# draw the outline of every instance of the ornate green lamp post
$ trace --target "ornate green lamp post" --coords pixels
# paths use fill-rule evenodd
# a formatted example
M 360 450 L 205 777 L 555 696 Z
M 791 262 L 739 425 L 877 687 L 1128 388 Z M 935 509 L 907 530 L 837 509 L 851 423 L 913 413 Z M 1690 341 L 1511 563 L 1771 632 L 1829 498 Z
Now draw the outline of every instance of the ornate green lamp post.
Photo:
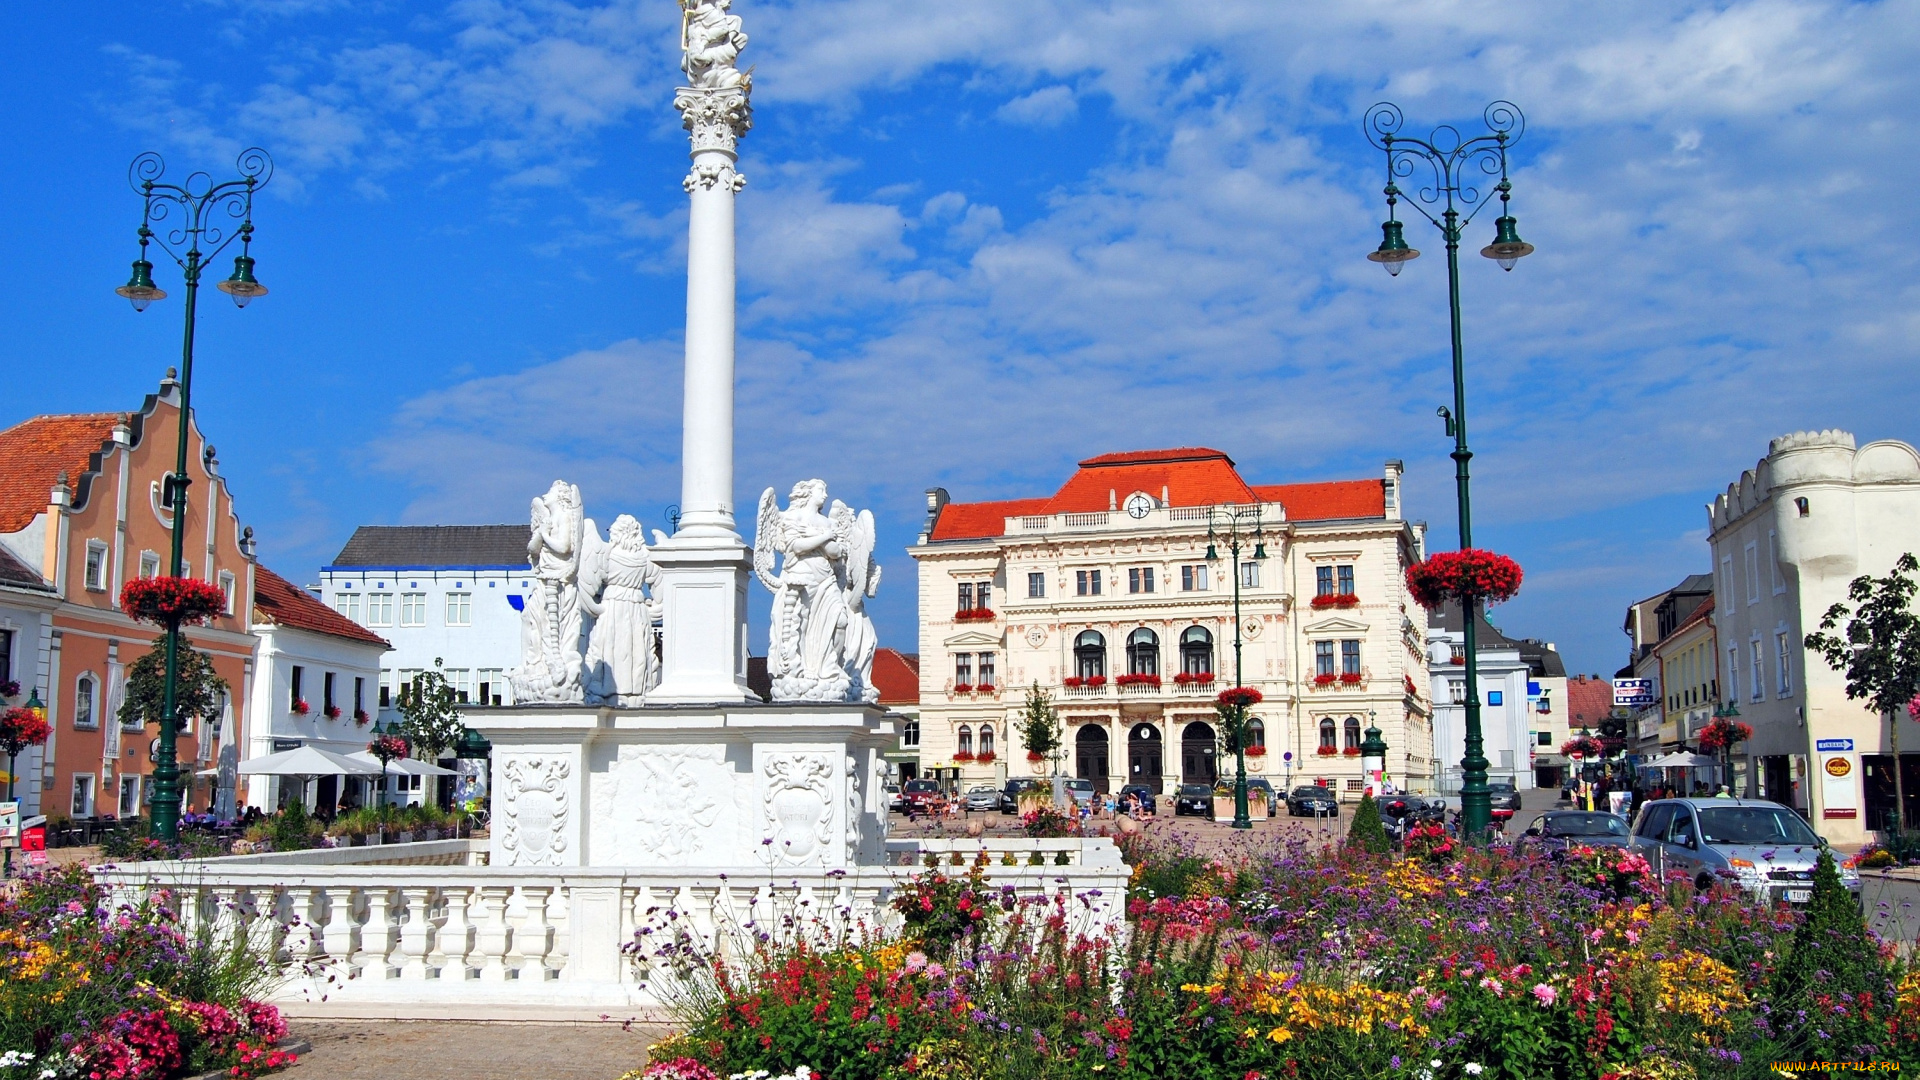
M 268 290 L 256 280 L 251 252 L 253 194 L 272 177 L 272 159 L 263 149 L 251 148 L 241 153 L 235 163 L 240 178 L 216 184 L 208 173 L 196 171 L 179 184 L 163 183 L 164 161 L 156 152 L 141 153 L 130 166 L 129 182 L 144 201 L 143 220 L 138 232 L 140 251 L 129 282 L 114 291 L 139 311 L 167 295 L 153 281 L 147 246 L 154 242 L 181 267 L 186 290 L 183 352 L 179 380 L 180 414 L 175 471 L 166 479 L 162 502 L 172 510 L 170 576 L 185 577 L 184 544 L 188 503 L 188 445 L 198 288 L 204 266 L 237 240 L 242 244 L 231 276 L 216 286 L 242 308 Z M 163 708 L 154 756 L 151 837 L 168 841 L 177 840 L 182 796 L 176 748 L 178 729 L 177 699 L 180 637 L 177 619 L 169 623 L 166 636 Z
M 1378 799 L 1383 793 L 1384 783 L 1384 773 L 1388 747 L 1381 737 L 1381 732 L 1374 723 L 1374 712 L 1369 709 L 1369 725 L 1365 731 L 1360 750 L 1362 769 L 1368 789 Z
M 1225 544 L 1231 560 L 1229 572 L 1233 582 L 1234 654 L 1234 689 L 1244 688 L 1242 665 L 1241 593 L 1243 566 L 1240 556 L 1244 546 L 1251 541 L 1250 565 L 1255 566 L 1268 557 L 1264 546 L 1263 507 L 1259 503 L 1249 506 L 1227 504 L 1208 507 L 1208 545 L 1205 558 L 1210 562 L 1218 561 L 1220 545 Z M 1225 733 L 1234 752 L 1236 763 L 1234 829 L 1251 829 L 1245 758 L 1247 706 L 1244 702 L 1228 705 L 1223 696 L 1221 716 L 1229 730 Z
M 1370 143 L 1386 152 L 1388 216 L 1379 248 L 1367 256 L 1395 275 L 1420 252 L 1407 244 L 1395 211 L 1404 193 L 1398 182 L 1426 166 L 1406 203 L 1442 231 L 1447 254 L 1454 401 L 1451 409 L 1440 407 L 1447 435 L 1454 438 L 1460 548 L 1472 548 L 1467 433 L 1458 254 L 1464 228 L 1491 202 L 1475 184 L 1479 176 L 1499 178 L 1492 188 L 1501 202 L 1494 240 L 1480 252 L 1507 270 L 1535 248 L 1519 238 L 1515 219 L 1509 211 L 1508 149 L 1524 132 L 1524 118 L 1517 106 L 1497 100 L 1482 112 L 1489 134 L 1466 139 L 1450 124 L 1438 127 L 1425 139 L 1399 135 L 1404 118 L 1398 106 L 1383 102 L 1367 110 L 1365 127 Z M 1477 681 L 1477 627 L 1479 602 L 1462 603 L 1465 639 L 1465 749 L 1461 795 L 1463 829 L 1469 837 L 1484 837 L 1492 820 Z

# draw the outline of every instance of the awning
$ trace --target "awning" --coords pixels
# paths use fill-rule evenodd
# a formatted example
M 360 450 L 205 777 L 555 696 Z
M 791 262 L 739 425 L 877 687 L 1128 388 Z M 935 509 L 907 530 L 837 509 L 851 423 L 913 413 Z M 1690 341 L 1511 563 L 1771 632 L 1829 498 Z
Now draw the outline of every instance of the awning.
M 1554 753 L 1534 754 L 1533 763 L 1535 767 L 1547 766 L 1556 767 L 1571 764 L 1571 760 L 1565 755 Z
M 301 747 L 239 762 L 237 772 L 243 775 L 262 775 L 300 777 L 351 775 L 376 775 L 381 772 L 377 763 L 371 765 L 340 755 L 308 746 Z
M 452 776 L 457 775 L 456 771 L 447 769 L 431 763 L 411 758 L 398 758 L 390 761 L 384 770 L 385 775 Z M 345 760 L 367 765 L 369 774 L 380 774 L 382 770 L 380 760 L 365 750 L 344 756 Z
M 1702 755 L 1675 751 L 1654 758 L 1641 764 L 1641 768 L 1688 768 L 1711 767 L 1720 764 L 1716 759 Z

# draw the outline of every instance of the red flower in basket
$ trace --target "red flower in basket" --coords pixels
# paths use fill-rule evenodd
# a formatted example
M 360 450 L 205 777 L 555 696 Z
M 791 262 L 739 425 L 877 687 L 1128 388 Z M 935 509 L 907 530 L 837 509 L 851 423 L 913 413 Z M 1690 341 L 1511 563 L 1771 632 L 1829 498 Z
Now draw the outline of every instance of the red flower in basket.
M 1561 753 L 1570 756 L 1577 753 L 1587 757 L 1600 757 L 1605 756 L 1604 746 L 1600 740 L 1591 736 L 1582 735 L 1569 740 L 1561 745 Z
M 1265 755 L 1267 751 L 1265 745 L 1254 745 L 1246 748 L 1245 753 L 1249 756 L 1256 757 L 1260 757 Z
M 1074 676 L 1072 677 L 1067 677 L 1063 679 L 1063 685 L 1068 688 L 1077 688 L 1085 685 L 1085 680 L 1080 677 Z
M 342 710 L 337 705 L 328 705 L 322 709 L 324 717 L 330 720 L 338 720 L 342 714 Z
M 376 736 L 368 745 L 368 752 L 384 761 L 404 759 L 410 755 L 410 747 L 405 737 L 389 734 Z
M 22 707 L 11 707 L 0 713 L 0 750 L 4 750 L 9 756 L 15 756 L 28 747 L 44 744 L 50 734 L 50 725 L 33 710 Z
M 1356 757 L 1361 755 L 1361 749 L 1357 746 L 1347 746 L 1342 752 L 1343 756 Z
M 1314 596 L 1309 604 L 1313 610 L 1333 609 L 1345 609 L 1357 607 L 1359 603 L 1359 597 L 1352 593 L 1329 593 Z
M 951 756 L 953 761 L 960 762 L 971 762 L 975 760 L 974 754 L 968 751 L 960 751 Z
M 226 594 L 212 584 L 194 578 L 167 577 L 134 578 L 125 584 L 120 595 L 120 607 L 129 617 L 163 626 L 175 624 L 200 624 L 224 613 L 227 605 Z
M 1026 756 L 1027 761 L 1034 763 L 1039 763 L 1045 761 L 1045 755 L 1037 751 L 1029 751 Z
M 1233 687 L 1219 693 L 1216 700 L 1219 705 L 1230 708 L 1246 708 L 1260 703 L 1265 699 L 1259 690 L 1249 687 Z
M 1088 687 L 1096 688 L 1104 686 L 1107 681 L 1106 676 L 1089 676 L 1084 681 L 1084 685 Z
M 1439 609 L 1446 601 L 1471 599 L 1490 604 L 1496 604 L 1511 599 L 1520 589 L 1523 578 L 1521 567 L 1509 557 L 1481 549 L 1463 549 L 1456 551 L 1435 553 L 1424 561 L 1410 566 L 1406 573 L 1408 587 L 1417 603 L 1430 610 Z
M 1710 751 L 1718 751 L 1748 740 L 1752 737 L 1753 732 L 1751 726 L 1740 721 L 1723 718 L 1715 718 L 1700 732 L 1699 741 L 1701 748 Z
M 1361 683 L 1363 677 L 1361 673 L 1357 672 L 1345 672 L 1340 676 L 1340 680 L 1343 684 L 1352 685 L 1357 685 Z
M 291 712 L 296 715 L 303 716 L 309 715 L 310 710 L 310 704 L 304 700 L 296 700 L 290 707 Z
M 365 710 L 361 709 L 356 709 L 353 715 L 353 719 L 356 725 L 363 726 L 371 722 L 371 718 Z
M 970 684 L 962 683 L 958 683 L 954 685 L 952 692 L 958 694 L 970 693 L 975 688 Z

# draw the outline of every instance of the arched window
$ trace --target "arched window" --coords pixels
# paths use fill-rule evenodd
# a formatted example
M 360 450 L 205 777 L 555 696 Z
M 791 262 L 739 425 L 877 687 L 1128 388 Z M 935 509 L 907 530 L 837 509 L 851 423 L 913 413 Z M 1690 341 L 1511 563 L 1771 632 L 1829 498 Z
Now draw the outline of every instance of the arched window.
M 1082 679 L 1105 676 L 1105 643 L 1103 635 L 1093 630 L 1087 630 L 1077 636 L 1074 649 L 1077 676 Z
M 98 725 L 95 713 L 97 680 L 90 674 L 83 674 L 76 680 L 75 701 L 73 721 L 76 728 L 92 728 Z
M 1263 721 L 1258 718 L 1249 718 L 1246 728 L 1248 749 L 1259 748 L 1264 749 L 1266 745 L 1266 735 Z
M 1332 718 L 1324 718 L 1320 721 L 1319 730 L 1319 747 L 1324 750 L 1332 751 L 1338 749 L 1336 724 Z
M 973 735 L 971 727 L 966 725 L 962 725 L 958 728 L 957 743 L 957 753 L 968 755 L 973 754 Z
M 1357 750 L 1361 744 L 1361 728 L 1359 718 L 1350 716 L 1344 722 L 1345 745 L 1347 749 Z
M 1195 626 L 1187 629 L 1181 634 L 1180 645 L 1182 671 L 1189 676 L 1210 676 L 1213 671 L 1213 641 L 1211 633 L 1203 627 Z
M 1128 637 L 1127 650 L 1129 674 L 1140 675 L 1158 675 L 1159 644 L 1157 635 L 1149 629 L 1141 628 L 1132 632 Z
M 980 729 L 979 736 L 979 753 L 983 755 L 995 753 L 995 735 L 993 727 L 987 724 L 983 724 Z

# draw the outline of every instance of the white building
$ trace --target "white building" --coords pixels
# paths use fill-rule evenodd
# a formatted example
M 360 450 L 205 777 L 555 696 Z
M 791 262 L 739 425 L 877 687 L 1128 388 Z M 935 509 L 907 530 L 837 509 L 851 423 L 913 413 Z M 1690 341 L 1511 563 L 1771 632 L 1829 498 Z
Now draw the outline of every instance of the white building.
M 1534 788 L 1541 769 L 1551 770 L 1556 781 L 1567 760 L 1558 751 L 1567 738 L 1566 675 L 1563 662 L 1551 643 L 1511 638 L 1493 626 L 1482 613 L 1478 623 L 1476 685 L 1480 695 L 1483 753 L 1489 763 L 1489 781 L 1508 781 L 1520 789 Z M 1434 743 L 1438 759 L 1433 777 L 1434 790 L 1444 794 L 1457 794 L 1463 781 L 1460 763 L 1465 755 L 1465 723 L 1464 628 L 1460 606 L 1450 603 L 1429 619 L 1428 642 L 1432 687 Z
M 54 590 L 40 575 L 4 548 L 0 546 L 0 688 L 16 690 L 13 694 L 0 693 L 0 709 L 27 704 L 37 694 L 43 705 L 51 696 L 46 676 L 53 639 L 53 613 L 60 600 Z M 14 797 L 22 803 L 23 816 L 46 814 L 41 795 L 46 773 L 44 746 L 28 749 L 15 763 L 18 780 L 12 781 Z M 0 758 L 0 773 L 5 771 L 7 762 Z M 6 787 L 0 783 L 0 798 L 5 795 Z
M 1853 434 L 1834 430 L 1795 433 L 1772 440 L 1768 454 L 1708 506 L 1715 579 L 1715 613 L 1723 695 L 1755 732 L 1734 758 L 1737 788 L 1801 808 L 1821 833 L 1835 843 L 1859 843 L 1892 812 L 1892 764 L 1887 723 L 1864 704 L 1846 698 L 1844 676 L 1801 646 L 1832 604 L 1845 601 L 1849 581 L 1861 575 L 1884 576 L 1903 553 L 1920 553 L 1920 455 L 1907 443 L 1887 439 L 1856 448 Z M 1920 819 L 1920 728 L 1902 711 L 1898 718 L 1910 824 Z
M 533 587 L 527 556 L 530 525 L 361 526 L 320 577 L 320 596 L 334 610 L 392 642 L 378 676 L 378 704 L 391 709 L 398 686 L 441 661 L 443 673 L 464 700 L 496 705 L 513 703 L 507 672 L 520 663 L 521 608 Z
M 370 727 L 377 714 L 382 658 L 390 647 L 384 639 L 345 618 L 302 589 L 262 566 L 256 569 L 252 630 L 259 643 L 251 684 L 248 728 L 238 743 L 250 758 L 307 745 L 342 755 L 363 751 L 371 738 Z M 270 811 L 279 806 L 281 781 L 274 777 L 246 777 L 245 803 Z M 323 777 L 306 785 L 310 803 L 317 807 L 332 807 L 345 792 L 335 777 Z
M 1166 791 L 1181 782 L 1213 782 L 1231 757 L 1222 753 L 1213 701 L 1235 679 L 1234 583 L 1240 583 L 1243 682 L 1264 694 L 1250 742 L 1249 770 L 1275 784 L 1321 780 L 1352 798 L 1363 788 L 1358 748 L 1370 717 L 1389 744 L 1388 777 L 1419 787 L 1434 773 L 1423 623 L 1405 587 L 1405 568 L 1420 557 L 1421 528 L 1400 519 L 1400 463 L 1389 462 L 1380 478 L 1319 483 L 1250 486 L 1223 452 L 1194 447 L 1091 457 L 1051 496 L 986 503 L 950 503 L 944 490 L 929 492 L 929 519 L 911 553 L 918 560 L 920 628 L 919 771 L 968 784 L 1044 773 L 1046 764 L 1027 761 L 1014 721 L 1034 684 L 1054 695 L 1064 725 L 1065 769 L 1107 791 L 1131 782 Z M 1209 515 L 1228 504 L 1261 511 L 1265 558 L 1255 558 L 1250 535 L 1236 565 L 1222 536 L 1209 554 Z

